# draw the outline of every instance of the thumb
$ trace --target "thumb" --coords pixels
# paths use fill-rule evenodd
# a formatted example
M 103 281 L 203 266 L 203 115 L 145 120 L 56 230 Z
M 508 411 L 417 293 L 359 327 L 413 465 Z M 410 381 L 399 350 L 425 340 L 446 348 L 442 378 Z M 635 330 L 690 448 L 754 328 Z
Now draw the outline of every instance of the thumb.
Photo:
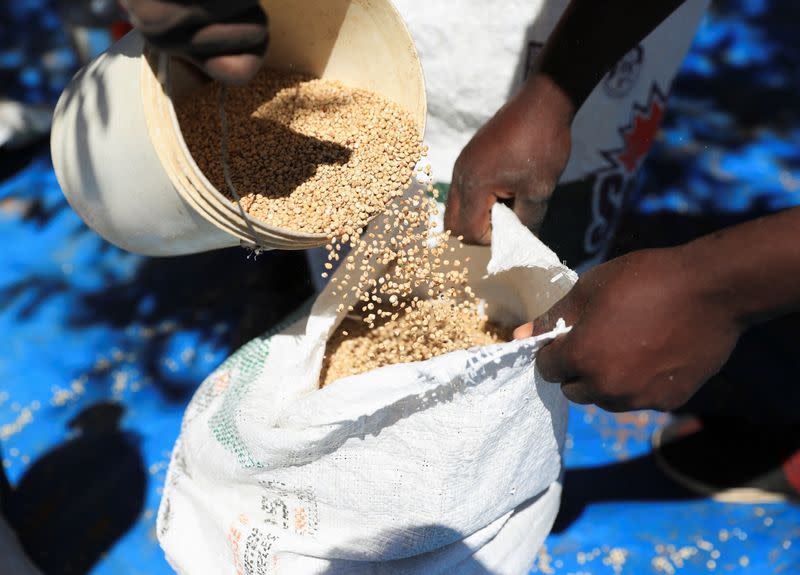
M 513 334 L 515 340 L 525 339 L 539 336 L 552 331 L 555 329 L 557 321 L 562 318 L 553 315 L 550 310 L 533 321 L 516 328 Z
M 556 328 L 558 321 L 563 319 L 568 325 L 574 325 L 578 315 L 577 310 L 578 306 L 574 296 L 575 292 L 574 289 L 546 312 L 531 322 L 521 326 L 516 329 L 513 334 L 515 339 L 526 339 L 532 337 L 536 337 L 551 332 Z
M 519 219 L 532 233 L 537 234 L 540 230 L 544 221 L 547 212 L 549 196 L 529 195 L 520 194 L 514 197 L 513 206 L 513 210 Z

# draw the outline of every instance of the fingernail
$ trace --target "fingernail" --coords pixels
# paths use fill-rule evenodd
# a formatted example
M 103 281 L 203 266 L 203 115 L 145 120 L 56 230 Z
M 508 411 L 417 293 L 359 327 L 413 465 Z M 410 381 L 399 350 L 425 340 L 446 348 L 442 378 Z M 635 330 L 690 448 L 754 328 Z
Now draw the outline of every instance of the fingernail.
M 519 340 L 530 338 L 533 334 L 533 325 L 534 324 L 530 323 L 519 327 L 514 331 L 514 339 Z

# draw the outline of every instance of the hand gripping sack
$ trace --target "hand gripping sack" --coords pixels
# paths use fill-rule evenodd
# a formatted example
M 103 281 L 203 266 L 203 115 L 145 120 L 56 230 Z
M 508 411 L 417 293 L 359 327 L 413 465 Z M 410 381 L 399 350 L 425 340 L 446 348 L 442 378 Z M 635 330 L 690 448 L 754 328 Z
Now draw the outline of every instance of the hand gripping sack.
M 254 340 L 236 353 L 203 383 L 186 411 L 181 434 L 174 449 L 158 517 L 158 538 L 177 573 L 193 575 L 420 574 L 526 574 L 549 531 L 558 509 L 568 405 L 557 385 L 543 381 L 533 368 L 536 351 L 563 330 L 539 338 L 456 352 L 419 363 L 395 365 L 344 379 L 318 390 L 318 380 L 327 339 L 344 316 L 335 312 L 340 301 L 326 290 L 307 315 L 271 335 Z M 508 208 L 498 205 L 493 212 L 493 248 L 469 248 L 473 266 L 473 287 L 489 304 L 491 319 L 508 324 L 539 316 L 568 291 L 577 277 L 524 228 Z

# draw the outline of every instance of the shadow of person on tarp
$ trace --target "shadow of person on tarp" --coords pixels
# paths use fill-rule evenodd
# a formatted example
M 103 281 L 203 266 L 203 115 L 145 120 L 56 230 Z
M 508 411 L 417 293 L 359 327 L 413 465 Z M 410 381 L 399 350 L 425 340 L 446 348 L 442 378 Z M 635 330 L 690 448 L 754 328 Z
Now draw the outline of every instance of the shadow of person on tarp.
M 136 435 L 119 428 L 124 408 L 116 403 L 98 403 L 84 410 L 70 422 L 69 426 L 78 435 L 46 453 L 31 466 L 13 489 L 8 506 L 8 518 L 30 558 L 48 575 L 86 574 L 94 565 L 137 520 L 143 509 L 147 478 Z
M 554 533 L 559 534 L 568 530 L 581 516 L 586 508 L 592 505 L 606 503 L 688 501 L 700 498 L 670 480 L 659 468 L 652 453 L 644 456 L 599 467 L 593 467 L 570 469 L 566 471 L 561 506 L 553 528 Z

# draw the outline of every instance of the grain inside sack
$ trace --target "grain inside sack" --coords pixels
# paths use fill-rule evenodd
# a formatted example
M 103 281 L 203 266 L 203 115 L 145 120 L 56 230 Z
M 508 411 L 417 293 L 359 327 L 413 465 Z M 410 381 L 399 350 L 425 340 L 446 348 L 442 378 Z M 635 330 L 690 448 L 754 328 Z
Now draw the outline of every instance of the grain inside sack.
M 385 209 L 391 198 L 401 195 L 410 181 L 421 154 L 421 136 L 410 113 L 376 93 L 346 86 L 339 82 L 264 69 L 248 86 L 228 89 L 225 106 L 228 123 L 229 166 L 232 180 L 247 212 L 253 217 L 279 228 L 298 232 L 336 236 L 352 234 Z M 233 201 L 224 178 L 221 151 L 221 131 L 218 102 L 220 86 L 211 82 L 178 106 L 176 111 L 185 141 L 199 168 L 216 188 Z
M 355 305 L 340 304 L 338 311 L 350 313 L 328 342 L 320 379 L 321 388 L 341 378 L 363 373 L 389 365 L 427 360 L 450 352 L 507 341 L 511 338 L 510 330 L 489 323 L 485 309 L 469 284 L 469 258 L 465 257 L 460 239 L 451 238 L 450 232 L 437 230 L 435 225 L 439 210 L 437 194 L 429 182 L 392 203 L 381 221 L 366 234 L 342 238 L 352 250 L 343 263 L 344 271 L 332 279 L 334 293 L 345 299 L 358 301 Z M 329 260 L 340 260 L 340 242 L 333 241 L 329 247 Z M 430 177 L 430 169 L 426 168 L 424 177 Z

